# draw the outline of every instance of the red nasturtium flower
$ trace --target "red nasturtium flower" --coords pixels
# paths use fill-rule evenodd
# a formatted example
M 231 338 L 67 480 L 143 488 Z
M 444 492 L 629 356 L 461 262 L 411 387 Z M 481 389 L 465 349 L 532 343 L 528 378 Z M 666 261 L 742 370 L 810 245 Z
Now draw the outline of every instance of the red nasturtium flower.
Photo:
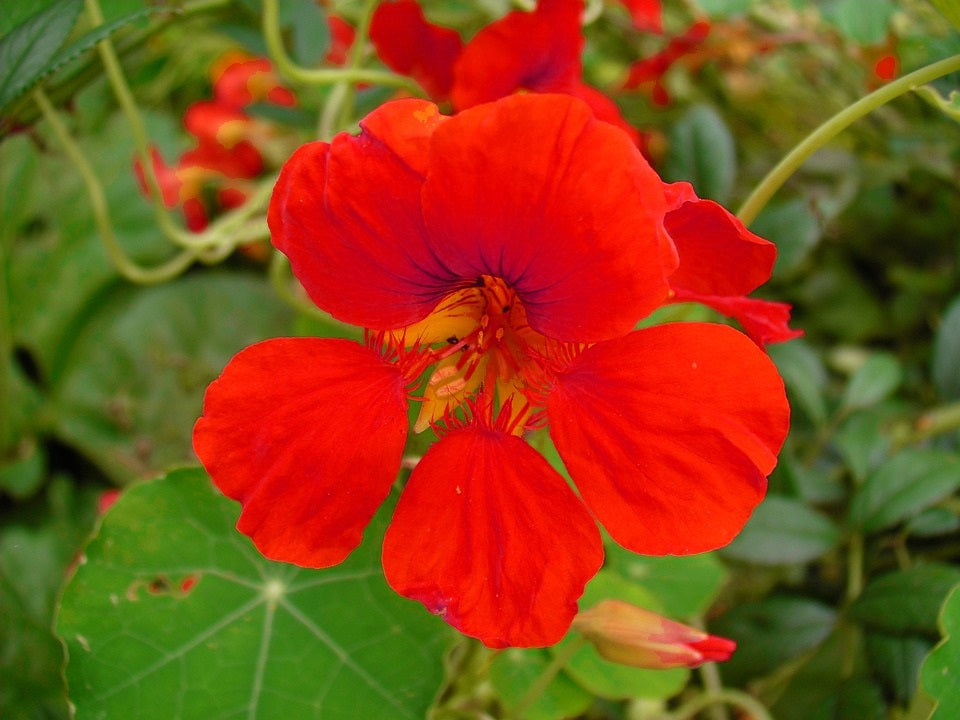
M 584 9 L 584 0 L 539 0 L 534 11 L 514 10 L 479 30 L 465 46 L 455 31 L 428 23 L 416 0 L 397 0 L 379 4 L 372 19 L 370 36 L 381 60 L 395 72 L 411 76 L 421 84 L 433 100 L 440 102 L 449 98 L 457 111 L 522 91 L 570 94 L 585 101 L 599 119 L 615 124 L 639 143 L 640 135 L 622 116 L 616 104 L 602 92 L 583 81 L 581 57 L 584 41 L 581 22 Z
M 408 431 L 407 400 L 421 403 L 416 428 L 433 425 L 440 437 L 411 472 L 385 537 L 382 558 L 387 583 L 490 647 L 554 644 L 569 628 L 585 585 L 604 558 L 597 520 L 626 548 L 646 554 L 696 553 L 724 545 L 738 532 L 761 499 L 789 423 L 782 379 L 763 350 L 730 326 L 682 322 L 634 331 L 637 321 L 670 299 L 678 249 L 669 233 L 664 185 L 624 132 L 595 118 L 586 104 L 567 95 L 514 95 L 446 118 L 430 102 L 408 99 L 385 104 L 361 121 L 362 133 L 303 145 L 283 167 L 267 215 L 273 238 L 314 302 L 336 318 L 367 329 L 364 344 L 339 339 L 278 338 L 242 350 L 209 388 L 194 433 L 194 449 L 222 492 L 243 504 L 238 525 L 267 557 L 313 567 L 336 565 L 358 545 L 365 526 L 392 489 Z M 524 430 L 546 427 L 579 493 L 524 439 Z M 695 245 L 678 262 L 698 266 Z
M 181 206 L 188 229 L 195 232 L 205 230 L 213 213 L 243 205 L 248 195 L 250 180 L 262 174 L 265 164 L 261 149 L 271 143 L 277 131 L 270 123 L 252 117 L 244 111 L 251 103 L 264 102 L 287 107 L 297 104 L 295 98 L 289 89 L 281 85 L 268 59 L 251 57 L 241 52 L 227 52 L 211 68 L 214 100 L 194 102 L 186 110 L 183 120 L 184 127 L 196 140 L 195 146 L 182 154 L 175 165 L 168 167 L 157 149 L 151 148 L 153 166 L 164 204 L 168 207 Z M 134 169 L 144 194 L 150 194 L 143 167 L 137 159 Z
M 416 0 L 398 0 L 379 4 L 372 18 L 369 34 L 381 60 L 394 71 L 411 77 L 421 85 L 431 98 L 439 102 L 448 98 L 453 82 L 453 67 L 464 46 L 458 31 L 429 23 Z

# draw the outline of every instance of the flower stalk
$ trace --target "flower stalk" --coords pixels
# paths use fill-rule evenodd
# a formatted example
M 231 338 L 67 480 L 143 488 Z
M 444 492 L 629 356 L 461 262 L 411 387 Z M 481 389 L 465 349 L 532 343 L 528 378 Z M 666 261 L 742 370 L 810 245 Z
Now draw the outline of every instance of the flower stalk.
M 882 87 L 849 106 L 822 124 L 795 147 L 765 176 L 742 205 L 736 214 L 745 225 L 750 225 L 777 191 L 803 164 L 809 157 L 857 120 L 894 99 L 940 77 L 960 70 L 960 55 L 954 55 L 908 74 Z

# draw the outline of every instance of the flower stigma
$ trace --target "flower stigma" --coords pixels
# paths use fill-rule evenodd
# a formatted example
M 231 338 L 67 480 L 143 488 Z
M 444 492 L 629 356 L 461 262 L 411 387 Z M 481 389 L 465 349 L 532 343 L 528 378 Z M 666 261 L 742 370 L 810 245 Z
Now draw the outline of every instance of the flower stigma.
M 491 421 L 495 409 L 509 413 L 510 417 L 498 418 L 498 424 L 519 435 L 527 426 L 532 414 L 531 404 L 526 397 L 525 376 L 549 340 L 529 326 L 523 305 L 514 289 L 502 278 L 482 274 L 475 284 L 455 291 L 444 298 L 427 318 L 394 334 L 394 340 L 405 343 L 413 338 L 417 344 L 431 346 L 431 357 L 436 363 L 424 387 L 421 410 L 413 428 L 418 433 L 441 421 L 449 422 L 457 409 L 468 405 L 490 415 L 482 420 Z M 482 402 L 469 402 L 479 394 L 484 395 Z

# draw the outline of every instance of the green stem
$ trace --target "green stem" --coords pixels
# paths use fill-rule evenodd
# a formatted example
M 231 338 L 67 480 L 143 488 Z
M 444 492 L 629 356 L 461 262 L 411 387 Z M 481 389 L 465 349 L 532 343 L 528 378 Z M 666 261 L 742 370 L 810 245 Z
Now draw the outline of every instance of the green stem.
M 110 220 L 108 206 L 103 188 L 93 169 L 73 139 L 42 89 L 38 88 L 33 93 L 33 97 L 67 155 L 80 173 L 88 193 L 95 221 L 106 250 L 111 261 L 122 276 L 133 282 L 147 284 L 162 282 L 173 278 L 187 268 L 195 259 L 194 253 L 188 250 L 184 250 L 163 264 L 153 268 L 142 268 L 127 256 L 117 239 Z
M 897 97 L 931 81 L 960 69 L 960 55 L 955 55 L 908 74 L 882 87 L 849 106 L 821 125 L 802 141 L 781 160 L 756 187 L 737 212 L 737 216 L 746 226 L 753 222 L 770 199 L 794 172 L 814 153 L 855 121 Z
M 854 602 L 862 592 L 864 580 L 864 536 L 859 532 L 854 532 L 850 538 L 848 556 L 846 599 L 847 604 Z
M 588 641 L 582 636 L 577 636 L 557 652 L 551 661 L 530 686 L 527 691 L 510 710 L 508 717 L 521 720 L 527 711 L 543 694 L 554 679 L 573 657 Z
M 409 78 L 387 71 L 351 67 L 343 68 L 305 68 L 295 63 L 286 52 L 283 44 L 279 22 L 279 0 L 263 0 L 262 28 L 269 54 L 278 71 L 290 80 L 301 83 L 314 85 L 331 84 L 343 81 L 354 85 L 365 83 L 394 87 L 403 87 L 418 95 L 422 92 L 418 85 Z M 360 31 L 356 35 L 359 40 Z
M 733 689 L 725 689 L 718 692 L 705 693 L 694 698 L 681 706 L 668 716 L 673 720 L 686 720 L 693 717 L 703 709 L 718 704 L 730 705 L 741 709 L 753 720 L 772 720 L 772 717 L 766 707 L 752 696 L 745 692 Z
M 367 44 L 369 37 L 370 25 L 379 0 L 366 0 L 357 23 L 355 39 L 349 51 L 347 62 L 347 67 L 353 70 L 360 70 L 363 62 L 367 48 Z M 346 128 L 353 119 L 355 108 L 356 89 L 354 84 L 348 84 L 345 89 L 340 107 L 339 120 L 339 128 Z
M 12 228 L 0 229 L 0 455 L 14 443 L 14 432 L 10 418 L 13 411 L 11 366 L 13 362 L 13 339 L 12 320 L 10 311 L 11 299 L 9 289 L 9 275 L 12 262 L 13 239 Z
M 708 662 L 699 667 L 699 671 L 708 696 L 716 696 L 724 691 L 723 684 L 721 680 L 719 670 L 715 662 Z M 713 720 L 729 720 L 729 715 L 723 703 L 715 703 L 711 708 L 711 715 Z M 702 623 L 697 626 L 702 627 Z
M 127 118 L 133 133 L 138 157 L 144 172 L 158 224 L 166 237 L 175 243 L 181 245 L 188 245 L 191 240 L 191 234 L 176 225 L 163 204 L 162 195 L 150 152 L 148 132 L 133 95 L 127 83 L 118 58 L 110 39 L 106 38 L 99 42 L 97 48 L 110 85 Z M 104 24 L 104 17 L 97 0 L 86 0 L 86 9 L 94 27 Z

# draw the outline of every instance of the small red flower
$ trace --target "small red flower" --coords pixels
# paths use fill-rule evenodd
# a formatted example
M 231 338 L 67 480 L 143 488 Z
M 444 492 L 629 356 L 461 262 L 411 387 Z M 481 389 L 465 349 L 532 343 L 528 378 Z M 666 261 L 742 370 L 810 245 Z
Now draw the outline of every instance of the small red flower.
M 622 546 L 643 553 L 694 553 L 716 548 L 732 540 L 761 498 L 789 423 L 783 385 L 770 359 L 747 338 L 729 327 L 698 323 L 668 325 L 634 331 L 636 322 L 669 299 L 678 250 L 664 228 L 668 210 L 663 184 L 625 133 L 595 118 L 585 103 L 566 95 L 514 95 L 446 118 L 425 100 L 401 100 L 381 106 L 361 122 L 362 134 L 303 145 L 282 169 L 267 215 L 273 238 L 314 302 L 336 318 L 366 328 L 366 342 L 305 338 L 270 339 L 240 352 L 208 390 L 194 433 L 194 449 L 221 490 L 244 505 L 238 525 L 268 557 L 317 568 L 340 562 L 360 541 L 364 526 L 391 489 L 407 437 L 407 398 L 421 405 L 415 429 L 433 426 L 441 436 L 412 471 L 383 542 L 383 566 L 389 585 L 491 646 L 552 644 L 567 632 L 584 586 L 603 561 L 596 517 Z M 522 438 L 526 429 L 546 427 L 581 496 Z
M 660 33 L 663 31 L 662 20 L 662 7 L 661 0 L 621 0 L 622 4 L 629 10 L 635 27 L 640 30 L 649 32 Z
M 899 61 L 896 55 L 892 54 L 884 54 L 875 61 L 873 68 L 874 74 L 879 80 L 888 81 L 895 79 L 899 72 Z
M 457 31 L 428 23 L 416 0 L 398 0 L 379 4 L 373 16 L 370 27 L 370 38 L 381 60 L 395 72 L 412 77 L 422 86 L 429 96 L 439 102 L 448 98 L 453 82 L 453 64 L 462 51 L 463 43 Z
M 627 90 L 650 84 L 652 100 L 658 105 L 664 106 L 670 104 L 670 97 L 663 83 L 663 78 L 669 69 L 679 60 L 698 49 L 710 34 L 711 24 L 707 21 L 701 20 L 692 24 L 685 33 L 670 40 L 666 48 L 656 54 L 633 63 L 630 68 L 628 77 L 622 86 Z
M 175 166 L 167 166 L 156 149 L 151 149 L 153 166 L 166 207 L 181 206 L 187 226 L 191 231 L 200 232 L 206 228 L 212 215 L 222 210 L 237 207 L 245 201 L 249 189 L 244 181 L 262 175 L 265 163 L 260 149 L 271 143 L 276 133 L 271 125 L 248 115 L 244 110 L 250 103 L 265 102 L 286 106 L 295 105 L 295 99 L 291 92 L 280 84 L 267 58 L 250 58 L 245 53 L 229 52 L 219 59 L 212 68 L 215 100 L 195 102 L 188 107 L 183 118 L 185 129 L 196 138 L 195 146 L 183 153 Z M 137 159 L 134 168 L 144 195 L 149 193 L 143 168 Z
M 336 15 L 328 15 L 327 19 L 330 35 L 330 47 L 324 60 L 335 65 L 344 65 L 347 60 L 347 54 L 354 42 L 356 33 L 353 27 L 346 21 Z
M 533 12 L 515 10 L 483 28 L 464 46 L 456 32 L 427 22 L 416 0 L 399 0 L 378 5 L 371 26 L 371 38 L 382 61 L 396 72 L 409 75 L 418 81 L 436 102 L 445 101 L 449 96 L 455 110 L 461 110 L 521 91 L 570 94 L 586 102 L 598 118 L 618 126 L 639 144 L 641 136 L 622 116 L 615 102 L 600 91 L 583 82 L 581 58 L 584 40 L 580 23 L 584 8 L 583 0 L 541 0 Z
M 239 52 L 229 52 L 219 59 L 212 69 L 214 84 L 214 101 L 225 108 L 240 110 L 254 103 L 265 102 L 282 106 L 295 106 L 296 99 L 292 92 L 282 84 L 273 69 L 272 63 L 266 58 L 251 57 Z
M 578 97 L 590 106 L 597 118 L 615 125 L 630 135 L 634 142 L 639 142 L 640 135 L 622 116 L 616 104 L 602 92 L 583 82 L 581 58 L 584 42 L 581 21 L 584 8 L 583 0 L 540 0 L 533 12 L 515 10 L 480 30 L 466 46 L 454 67 L 454 84 L 450 95 L 455 109 L 460 110 L 509 95 L 519 90 L 549 93 L 565 93 Z

